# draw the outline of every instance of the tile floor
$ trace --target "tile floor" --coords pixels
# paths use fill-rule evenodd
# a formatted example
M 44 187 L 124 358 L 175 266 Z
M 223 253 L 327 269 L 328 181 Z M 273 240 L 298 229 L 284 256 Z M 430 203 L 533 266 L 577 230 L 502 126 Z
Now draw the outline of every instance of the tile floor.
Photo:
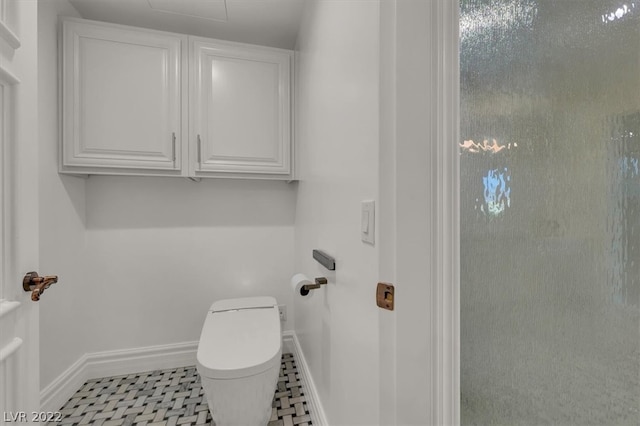
M 184 367 L 175 369 L 160 370 L 91 380 L 87 381 L 61 409 L 62 421 L 50 424 L 55 425 L 136 426 L 213 425 L 199 377 L 195 367 Z M 293 355 L 283 354 L 281 364 L 280 375 L 272 406 L 272 416 L 268 426 L 311 425 L 309 411 Z

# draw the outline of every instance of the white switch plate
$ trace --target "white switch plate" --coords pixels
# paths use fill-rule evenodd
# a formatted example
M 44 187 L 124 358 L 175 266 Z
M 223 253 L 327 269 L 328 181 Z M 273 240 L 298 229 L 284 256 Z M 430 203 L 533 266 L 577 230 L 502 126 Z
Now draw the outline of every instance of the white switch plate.
M 371 244 L 375 244 L 375 201 L 371 200 L 362 201 L 361 208 L 361 237 L 362 241 Z

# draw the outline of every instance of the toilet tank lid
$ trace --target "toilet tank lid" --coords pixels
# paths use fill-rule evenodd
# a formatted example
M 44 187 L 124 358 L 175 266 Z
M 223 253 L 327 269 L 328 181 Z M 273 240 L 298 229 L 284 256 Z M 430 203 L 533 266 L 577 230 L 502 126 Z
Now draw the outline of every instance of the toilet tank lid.
M 277 302 L 274 297 L 266 296 L 259 297 L 252 297 L 229 299 L 220 300 L 213 303 L 208 311 L 212 312 L 219 312 L 238 309 L 242 309 L 277 306 Z

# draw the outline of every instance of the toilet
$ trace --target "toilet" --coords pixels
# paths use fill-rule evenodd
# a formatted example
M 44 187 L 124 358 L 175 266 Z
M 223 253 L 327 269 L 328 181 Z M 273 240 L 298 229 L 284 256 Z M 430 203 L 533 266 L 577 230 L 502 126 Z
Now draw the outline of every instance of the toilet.
M 204 322 L 197 350 L 197 368 L 213 420 L 217 426 L 237 425 L 242 426 L 251 426 L 266 425 L 271 417 L 271 406 L 278 380 L 282 349 L 280 318 L 276 299 L 272 297 L 252 297 L 216 301 L 211 305 Z

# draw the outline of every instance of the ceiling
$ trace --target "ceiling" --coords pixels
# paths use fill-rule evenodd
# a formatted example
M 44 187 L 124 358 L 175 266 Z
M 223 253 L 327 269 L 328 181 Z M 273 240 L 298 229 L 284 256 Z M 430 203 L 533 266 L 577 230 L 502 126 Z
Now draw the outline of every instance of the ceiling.
M 294 49 L 301 18 L 306 0 L 69 0 L 83 18 L 166 31 L 289 49 Z

